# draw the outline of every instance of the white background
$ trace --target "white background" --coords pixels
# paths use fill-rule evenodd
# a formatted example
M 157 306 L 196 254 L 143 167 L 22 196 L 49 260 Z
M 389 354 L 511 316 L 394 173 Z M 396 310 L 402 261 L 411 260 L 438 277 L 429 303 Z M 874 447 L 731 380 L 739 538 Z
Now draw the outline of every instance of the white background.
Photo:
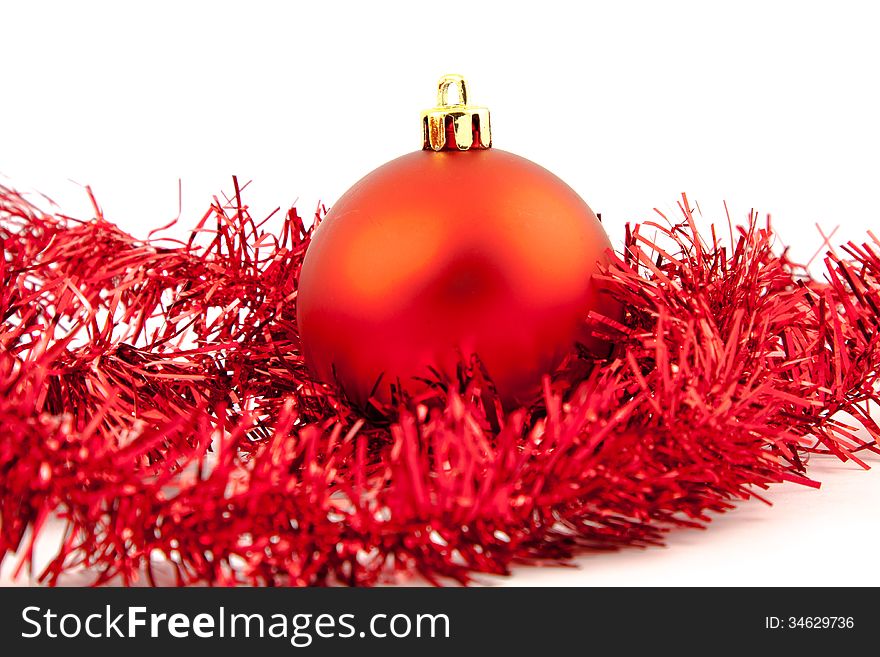
M 840 226 L 834 240 L 861 239 L 869 228 L 880 232 L 877 186 L 880 175 L 880 117 L 878 17 L 869 2 L 801 3 L 539 2 L 176 2 L 0 2 L 0 175 L 18 188 L 44 191 L 72 216 L 89 216 L 83 185 L 92 185 L 108 217 L 139 237 L 178 215 L 178 181 L 182 181 L 183 226 L 197 221 L 215 193 L 230 189 L 230 175 L 254 181 L 247 199 L 257 216 L 296 202 L 306 217 L 321 200 L 329 205 L 359 177 L 384 162 L 420 146 L 418 111 L 433 104 L 436 79 L 445 72 L 467 75 L 473 101 L 491 107 L 494 145 L 537 161 L 569 182 L 602 215 L 614 243 L 619 245 L 624 222 L 649 218 L 653 207 L 672 212 L 681 191 L 699 202 L 706 219 L 721 219 L 724 199 L 738 219 L 753 207 L 771 213 L 782 240 L 801 258 L 809 258 L 821 243 L 816 223 L 827 232 Z M 752 501 L 704 531 L 674 533 L 668 548 L 583 557 L 579 569 L 521 569 L 510 584 L 880 584 L 880 571 L 870 562 L 880 539 L 880 463 L 869 474 L 826 460 L 813 471 L 825 484 L 819 492 L 788 485 L 771 491 L 774 508 Z

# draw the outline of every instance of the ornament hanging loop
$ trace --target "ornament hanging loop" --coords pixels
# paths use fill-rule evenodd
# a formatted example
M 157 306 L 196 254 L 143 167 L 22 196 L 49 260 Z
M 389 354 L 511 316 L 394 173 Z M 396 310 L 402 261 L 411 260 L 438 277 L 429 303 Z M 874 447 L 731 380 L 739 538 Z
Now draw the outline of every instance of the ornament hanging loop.
M 438 107 L 467 106 L 467 84 L 462 75 L 449 74 L 444 76 L 440 79 L 437 97 L 437 103 Z M 454 86 L 458 94 L 459 102 L 452 104 L 449 101 L 449 89 Z
M 442 76 L 438 83 L 437 106 L 422 113 L 423 140 L 423 150 L 440 151 L 444 150 L 461 151 L 486 149 L 491 147 L 491 131 L 489 110 L 484 107 L 472 106 L 468 104 L 468 95 L 467 84 L 463 76 L 455 74 L 450 74 Z M 457 102 L 450 103 L 450 91 L 453 87 L 458 97 Z

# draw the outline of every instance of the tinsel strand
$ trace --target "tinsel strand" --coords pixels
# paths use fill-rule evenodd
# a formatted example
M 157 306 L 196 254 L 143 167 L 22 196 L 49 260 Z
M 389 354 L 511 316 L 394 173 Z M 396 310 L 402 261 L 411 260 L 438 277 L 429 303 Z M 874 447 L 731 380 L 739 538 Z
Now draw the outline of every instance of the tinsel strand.
M 622 324 L 584 311 L 591 330 L 614 341 L 613 355 L 600 362 L 574 350 L 529 406 L 505 412 L 478 362 L 463 363 L 458 381 L 392 407 L 355 408 L 334 388 L 314 379 L 300 354 L 295 317 L 298 274 L 314 228 L 290 209 L 276 235 L 252 219 L 236 180 L 231 198 L 216 199 L 187 241 L 136 240 L 105 220 L 98 206 L 89 222 L 45 212 L 11 189 L 0 188 L 0 320 L 0 559 L 17 554 L 18 570 L 34 566 L 33 546 L 49 517 L 64 519 L 65 540 L 38 580 L 55 585 L 64 574 L 87 568 L 96 583 L 155 581 L 155 563 L 171 565 L 177 584 L 371 585 L 398 576 L 419 575 L 434 583 L 470 581 L 474 573 L 507 573 L 511 564 L 567 560 L 578 551 L 658 544 L 671 527 L 703 527 L 712 516 L 785 480 L 817 487 L 806 471 L 811 455 L 829 455 L 867 468 L 862 454 L 878 451 L 880 428 L 869 412 L 878 397 L 880 350 L 880 243 L 875 237 L 826 252 L 822 281 L 774 249 L 774 232 L 753 212 L 744 225 L 729 230 L 731 243 L 701 233 L 686 196 L 680 202 L 680 217 L 632 225 L 601 282 L 628 309 Z

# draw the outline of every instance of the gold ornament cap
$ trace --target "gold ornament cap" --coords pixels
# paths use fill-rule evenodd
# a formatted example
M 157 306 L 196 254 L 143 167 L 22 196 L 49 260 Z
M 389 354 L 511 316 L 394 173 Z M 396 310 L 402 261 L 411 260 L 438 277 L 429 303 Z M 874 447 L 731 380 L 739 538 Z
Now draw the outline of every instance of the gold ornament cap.
M 489 110 L 484 107 L 468 105 L 467 83 L 462 75 L 450 74 L 440 78 L 438 85 L 437 106 L 422 112 L 423 136 L 423 150 L 453 150 L 464 151 L 474 149 L 487 149 L 491 147 L 491 131 Z M 452 103 L 449 98 L 450 91 L 454 86 L 458 95 L 458 102 Z

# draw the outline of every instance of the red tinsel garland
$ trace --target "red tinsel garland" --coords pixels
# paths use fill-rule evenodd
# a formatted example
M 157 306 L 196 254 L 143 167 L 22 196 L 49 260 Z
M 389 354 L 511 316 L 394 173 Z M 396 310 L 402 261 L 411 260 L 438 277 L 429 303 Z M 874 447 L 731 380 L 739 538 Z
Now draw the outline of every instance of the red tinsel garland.
M 880 349 L 880 241 L 848 245 L 827 254 L 823 283 L 771 249 L 773 233 L 753 215 L 731 235 L 733 246 L 699 236 L 687 199 L 682 197 L 680 222 L 644 223 L 627 231 L 624 248 L 603 279 L 628 310 L 623 325 L 588 315 L 592 328 L 617 342 L 611 359 L 596 363 L 574 352 L 530 407 L 504 413 L 478 363 L 464 364 L 454 385 L 394 408 L 354 409 L 338 392 L 312 379 L 299 354 L 295 315 L 298 272 L 312 232 L 291 209 L 279 235 L 268 234 L 249 215 L 236 181 L 233 199 L 214 203 L 186 244 L 135 240 L 101 217 L 85 222 L 45 213 L 14 191 L 0 187 L 0 238 L 3 252 L 0 300 L 0 560 L 18 551 L 20 568 L 32 565 L 34 541 L 49 516 L 66 520 L 66 539 L 39 579 L 53 585 L 62 574 L 85 566 L 97 574 L 94 583 L 132 582 L 164 556 L 181 584 L 373 584 L 392 574 L 419 574 L 438 584 L 446 577 L 466 583 L 473 572 L 506 573 L 511 563 L 566 559 L 580 549 L 655 544 L 673 526 L 695 526 L 773 483 L 791 481 L 817 486 L 806 475 L 806 454 L 823 453 L 859 463 L 862 450 L 878 453 L 879 428 L 868 412 L 877 399 Z M 642 234 L 649 228 L 674 247 L 665 249 Z M 855 425 L 864 427 L 870 440 L 860 439 Z

